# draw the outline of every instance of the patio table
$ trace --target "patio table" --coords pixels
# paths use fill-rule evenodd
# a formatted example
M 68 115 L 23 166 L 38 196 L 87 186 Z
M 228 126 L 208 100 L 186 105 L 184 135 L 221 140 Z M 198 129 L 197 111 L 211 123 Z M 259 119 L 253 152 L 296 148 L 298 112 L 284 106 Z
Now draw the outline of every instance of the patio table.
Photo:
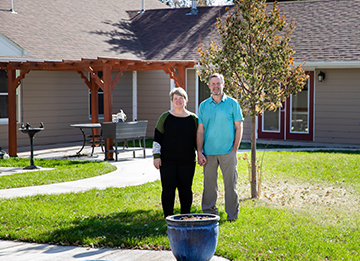
M 95 129 L 101 129 L 101 124 L 99 123 L 84 123 L 82 124 L 71 124 L 70 126 L 74 128 L 78 128 L 82 132 L 83 138 L 83 143 L 81 149 L 75 154 L 79 155 L 84 148 L 87 141 L 87 137 L 91 139 L 88 141 L 91 145 L 92 147 L 92 151 L 91 156 L 93 156 L 95 146 L 96 146 L 97 142 L 101 147 L 103 151 L 102 142 L 102 135 L 95 135 L 94 130 Z M 91 129 L 91 134 L 87 136 L 85 134 L 84 129 Z

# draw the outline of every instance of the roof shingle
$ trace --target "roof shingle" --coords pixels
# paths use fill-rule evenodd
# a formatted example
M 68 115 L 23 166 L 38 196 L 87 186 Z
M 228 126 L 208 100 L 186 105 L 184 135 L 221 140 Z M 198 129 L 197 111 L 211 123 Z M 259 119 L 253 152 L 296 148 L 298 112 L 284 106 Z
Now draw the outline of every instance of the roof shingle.
M 19 14 L 10 14 L 10 3 L 0 2 L 0 32 L 30 53 L 25 59 L 61 59 L 71 60 L 102 57 L 126 59 L 159 60 L 197 60 L 198 56 L 197 50 L 201 41 L 207 46 L 212 39 L 219 39 L 215 24 L 217 16 L 225 14 L 225 7 L 198 7 L 198 15 L 188 15 L 190 8 L 170 9 L 157 0 L 146 0 L 146 8 L 151 9 L 139 14 L 137 10 L 141 10 L 141 0 L 83 0 L 79 1 L 67 0 L 22 0 L 15 2 L 15 11 Z M 360 61 L 360 0 L 311 0 L 305 1 L 282 2 L 278 4 L 281 12 L 286 14 L 286 20 L 295 20 L 296 26 L 292 39 L 292 45 L 296 51 L 295 60 L 300 62 L 304 61 L 309 62 Z

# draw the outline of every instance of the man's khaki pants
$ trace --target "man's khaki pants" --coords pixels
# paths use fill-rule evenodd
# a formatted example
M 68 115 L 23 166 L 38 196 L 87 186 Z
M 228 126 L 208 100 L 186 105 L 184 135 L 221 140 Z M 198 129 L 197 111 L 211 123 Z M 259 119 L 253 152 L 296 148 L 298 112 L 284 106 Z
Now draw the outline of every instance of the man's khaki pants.
M 218 177 L 218 167 L 220 166 L 222 172 L 225 190 L 225 210 L 227 214 L 227 220 L 232 220 L 237 218 L 239 213 L 239 201 L 236 187 L 238 179 L 237 166 L 237 157 L 236 152 L 232 151 L 228 154 L 220 155 L 206 155 L 207 162 L 204 166 L 204 188 L 202 200 L 202 209 L 204 213 L 219 214 L 216 204 L 218 193 L 218 187 L 217 183 Z

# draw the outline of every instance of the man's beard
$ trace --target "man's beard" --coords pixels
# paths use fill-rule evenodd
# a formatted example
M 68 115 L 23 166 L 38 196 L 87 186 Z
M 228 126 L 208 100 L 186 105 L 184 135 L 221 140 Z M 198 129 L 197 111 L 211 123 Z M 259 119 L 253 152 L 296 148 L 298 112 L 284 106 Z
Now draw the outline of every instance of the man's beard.
M 211 92 L 212 95 L 220 96 L 222 93 L 221 89 L 219 88 L 214 88 Z

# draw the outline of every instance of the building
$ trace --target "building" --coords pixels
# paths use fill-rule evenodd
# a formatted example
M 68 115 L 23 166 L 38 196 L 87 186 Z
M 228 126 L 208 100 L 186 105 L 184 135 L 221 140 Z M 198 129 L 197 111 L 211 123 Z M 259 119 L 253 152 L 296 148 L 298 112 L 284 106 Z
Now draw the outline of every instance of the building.
M 130 120 L 149 120 L 148 137 L 152 136 L 156 120 L 162 112 L 171 108 L 168 93 L 175 85 L 185 87 L 189 96 L 188 110 L 196 112 L 200 102 L 209 95 L 206 86 L 199 81 L 196 72 L 197 50 L 201 40 L 205 45 L 218 36 L 214 24 L 218 16 L 226 13 L 225 7 L 198 7 L 197 15 L 189 15 L 191 8 L 171 9 L 157 0 L 145 0 L 145 7 L 142 0 L 110 0 L 105 3 L 95 0 L 69 1 L 24 0 L 13 2 L 13 12 L 10 3 L 0 2 L 0 70 L 0 146 L 9 149 L 9 154 L 13 156 L 17 154 L 17 146 L 28 145 L 28 137 L 17 130 L 23 121 L 35 125 L 44 122 L 46 130 L 36 137 L 36 144 L 47 144 L 81 140 L 79 131 L 71 128 L 69 124 L 105 121 L 111 121 L 111 114 L 123 109 Z M 279 4 L 280 10 L 297 23 L 292 40 L 295 51 L 295 62 L 306 62 L 305 68 L 310 76 L 307 86 L 302 92 L 286 101 L 285 108 L 276 112 L 267 112 L 258 119 L 258 138 L 267 138 L 335 143 L 360 144 L 360 85 L 360 32 L 358 23 L 360 0 L 316 0 L 310 1 L 283 2 Z M 244 139 L 250 139 L 250 119 L 244 122 Z M 317 78 L 324 74 L 322 81 Z M 10 104 L 6 110 L 6 100 Z

